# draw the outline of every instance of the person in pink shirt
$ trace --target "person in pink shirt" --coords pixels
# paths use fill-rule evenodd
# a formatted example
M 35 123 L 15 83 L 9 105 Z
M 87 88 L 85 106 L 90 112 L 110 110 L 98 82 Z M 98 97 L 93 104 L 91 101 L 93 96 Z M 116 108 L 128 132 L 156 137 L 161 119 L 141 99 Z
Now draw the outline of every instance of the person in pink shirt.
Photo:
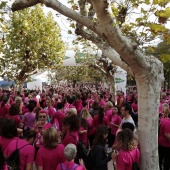
M 78 117 L 76 116 L 78 115 L 73 115 L 75 114 L 67 116 L 63 119 L 63 128 L 66 135 L 63 140 L 62 142 L 64 146 L 66 146 L 71 143 L 77 146 L 78 146 L 79 137 L 78 133 L 80 126 L 80 122 Z
M 80 116 L 80 114 L 83 107 L 82 104 L 82 100 L 80 99 L 80 95 L 78 93 L 76 96 L 76 101 L 75 99 L 74 104 L 77 110 L 78 114 L 79 118 Z
M 85 170 L 85 169 L 81 160 L 80 163 L 81 164 L 83 165 L 81 165 L 74 163 L 74 160 L 76 157 L 77 150 L 75 145 L 73 144 L 69 144 L 65 147 L 64 152 L 64 154 L 66 161 L 62 163 L 61 163 L 58 165 L 56 170 L 63 170 L 67 169 L 72 170 Z
M 80 121 L 79 137 L 79 141 L 81 141 L 84 145 L 87 149 L 88 147 L 88 139 L 87 132 L 88 126 L 87 122 L 85 118 L 81 118 Z
M 22 122 L 24 125 L 24 130 L 28 129 L 29 127 L 30 130 L 33 129 L 35 122 L 35 113 L 33 112 L 35 107 L 36 106 L 32 103 L 29 103 L 27 107 L 29 111 L 30 112 L 25 113 L 23 119 L 22 118 Z
M 18 134 L 17 135 L 17 130 L 16 121 L 13 119 L 7 119 L 3 120 L 3 122 L 0 122 L 3 124 L 1 128 L 0 135 L 0 145 L 2 149 L 3 153 L 4 152 L 10 142 L 14 140 L 19 139 L 17 136 Z M 5 118 L 0 118 L 3 119 Z
M 92 117 L 87 109 L 83 109 L 82 112 L 82 118 L 85 118 L 87 122 L 88 126 L 88 130 L 87 133 L 90 145 L 91 146 L 92 146 L 95 134 L 96 130 L 94 126 L 93 118 Z
M 109 101 L 106 103 L 105 116 L 107 116 L 109 121 L 111 121 L 113 110 L 113 103 Z
M 105 126 L 109 127 L 110 121 L 109 123 L 108 117 L 104 115 L 104 109 L 101 105 L 99 108 L 99 112 L 97 116 L 96 114 L 93 119 L 94 121 L 94 125 L 96 129 L 101 125 L 105 125 Z
M 48 110 L 48 114 L 50 118 L 51 119 L 56 111 L 54 107 L 53 109 L 52 102 L 52 101 L 50 97 L 48 97 L 46 98 L 46 102 L 47 108 L 46 106 L 45 110 Z
M 0 106 L 0 117 L 2 117 L 7 115 L 9 110 L 9 104 L 8 103 L 9 99 L 6 97 L 4 97 Z
M 58 144 L 58 133 L 56 129 L 52 127 L 47 129 L 46 129 L 43 134 L 43 146 L 39 149 L 36 157 L 36 161 L 37 169 L 40 170 L 56 170 L 56 169 L 58 165 L 59 164 L 65 161 L 64 152 L 64 145 L 62 144 Z
M 15 120 L 17 124 L 17 128 L 21 128 L 22 124 L 21 123 L 21 119 L 19 114 L 20 110 L 17 104 L 15 104 L 11 105 L 11 107 L 9 109 L 9 113 L 5 116 L 9 119 L 14 119 Z
M 170 169 L 170 160 L 169 162 L 170 158 L 170 120 L 168 116 L 169 116 L 169 109 L 168 104 L 165 108 L 165 106 L 163 107 L 164 111 L 161 120 L 160 118 L 159 132 L 158 139 L 158 143 L 159 147 L 158 145 L 159 159 L 159 165 L 161 170 L 162 170 L 162 164 L 164 164 L 164 170 L 166 170 Z
M 40 110 L 39 113 L 39 121 L 35 124 L 34 128 L 36 132 L 36 137 L 35 142 L 36 152 L 43 144 L 43 135 L 42 135 L 44 130 L 46 130 L 48 128 L 52 127 L 52 124 L 47 122 L 47 117 L 48 113 L 47 110 Z
M 103 95 L 100 95 L 99 100 L 99 105 L 104 107 L 105 109 L 106 104 L 106 100 L 105 102 L 104 97 Z
M 120 148 L 119 153 L 113 153 L 112 160 L 113 160 L 114 168 L 116 170 L 132 170 L 132 166 L 134 162 L 138 163 L 139 165 L 140 161 L 140 152 L 138 148 L 138 143 L 134 136 L 133 132 L 128 129 L 127 129 L 120 131 L 117 136 L 117 140 L 120 145 L 121 145 L 121 150 Z
M 113 143 L 114 144 L 116 136 L 116 133 L 120 125 L 122 120 L 120 111 L 119 110 L 118 106 L 115 106 L 113 110 L 113 111 L 110 124 L 111 130 L 111 134 L 109 142 L 109 147 L 112 147 Z
M 20 156 L 20 170 L 32 170 L 33 166 L 35 150 L 33 146 L 32 145 L 34 141 L 36 133 L 34 132 L 36 131 L 27 131 L 24 135 L 24 139 L 14 140 L 11 142 L 9 144 L 5 150 L 4 154 L 7 159 L 16 149 L 20 149 L 19 152 Z M 23 148 L 21 149 L 19 148 Z
M 62 125 L 63 127 L 62 122 L 65 116 L 63 109 L 63 103 L 59 102 L 57 105 L 57 109 L 58 109 L 54 114 L 51 119 L 52 124 L 55 120 L 56 119 L 57 119 L 59 126 L 58 128 L 61 132 L 62 128 Z

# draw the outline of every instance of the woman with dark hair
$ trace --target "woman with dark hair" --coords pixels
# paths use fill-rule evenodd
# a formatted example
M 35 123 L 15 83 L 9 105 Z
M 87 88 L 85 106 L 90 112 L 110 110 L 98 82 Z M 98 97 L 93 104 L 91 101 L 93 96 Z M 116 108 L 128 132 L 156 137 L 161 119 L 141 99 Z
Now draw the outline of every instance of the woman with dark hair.
M 99 110 L 99 103 L 96 101 L 94 101 L 92 105 L 92 107 L 89 112 L 90 112 L 91 116 L 93 117 L 98 114 Z
M 24 125 L 24 130 L 29 129 L 27 128 L 32 129 L 33 129 L 35 122 L 35 113 L 33 111 L 35 107 L 36 106 L 32 103 L 29 103 L 27 107 L 29 111 L 30 112 L 25 113 L 23 119 L 22 118 L 22 122 Z
M 3 153 L 4 152 L 6 148 L 11 141 L 19 139 L 17 136 L 18 135 L 17 132 L 17 125 L 15 120 L 13 119 L 7 119 L 5 120 L 4 121 L 1 129 L 0 138 L 0 145 L 2 149 Z
M 64 154 L 64 145 L 62 144 L 58 144 L 58 133 L 56 129 L 52 127 L 47 129 L 46 129 L 43 134 L 43 145 L 38 151 L 36 159 L 36 164 L 38 168 L 38 170 L 56 170 L 56 169 L 58 165 L 59 164 L 65 161 Z
M 5 150 L 4 154 L 7 159 L 8 159 L 11 154 L 17 149 L 21 149 L 19 151 L 20 160 L 20 164 L 18 169 L 21 170 L 32 170 L 33 168 L 34 157 L 35 151 L 34 147 L 31 145 L 33 145 L 36 134 L 36 132 L 32 130 L 30 131 L 29 129 L 24 135 L 24 139 L 20 139 L 11 141 Z
M 78 115 L 69 115 L 71 116 L 66 116 L 63 120 L 63 129 L 65 132 L 66 136 L 65 136 L 63 141 L 62 142 L 64 146 L 66 146 L 71 143 L 76 145 L 77 147 L 78 145 L 79 138 L 78 133 L 80 126 L 80 121 L 78 117 L 76 116 Z
M 95 115 L 93 119 L 94 121 L 94 125 L 96 129 L 101 125 L 105 125 L 105 126 L 109 127 L 110 122 L 109 121 L 107 116 L 105 116 L 105 114 L 104 107 L 100 106 L 99 109 L 98 115 Z
M 134 136 L 132 131 L 128 129 L 126 129 L 121 131 L 120 131 L 117 136 L 117 140 L 121 147 L 120 148 L 119 153 L 113 153 L 112 160 L 113 160 L 114 168 L 116 170 L 132 170 L 132 166 L 134 162 L 139 163 L 140 159 L 140 153 L 138 147 L 138 143 Z
M 92 161 L 93 165 L 92 170 L 108 170 L 107 164 L 111 159 L 111 154 L 109 154 L 107 155 L 105 148 L 107 136 L 108 136 L 108 129 L 107 127 L 102 125 L 103 126 L 99 126 L 97 130 L 95 138 L 93 142 L 93 145 L 90 152 L 91 152 L 93 160 Z
M 9 100 L 9 98 L 5 97 L 2 99 L 2 102 L 0 106 L 0 117 L 6 116 L 8 113 L 9 109 L 9 105 L 7 104 Z
M 109 140 L 110 138 L 109 143 L 109 147 L 112 147 L 113 143 L 114 144 L 116 136 L 116 133 L 119 127 L 122 120 L 120 110 L 119 112 L 119 107 L 117 106 L 115 106 L 113 110 L 110 124 L 111 130 L 111 134 Z
M 12 119 L 16 120 L 17 126 L 17 128 L 21 128 L 22 127 L 21 120 L 20 115 L 19 117 L 20 109 L 17 104 L 14 104 L 10 106 L 12 107 L 9 108 L 9 113 L 5 116 L 9 119 Z

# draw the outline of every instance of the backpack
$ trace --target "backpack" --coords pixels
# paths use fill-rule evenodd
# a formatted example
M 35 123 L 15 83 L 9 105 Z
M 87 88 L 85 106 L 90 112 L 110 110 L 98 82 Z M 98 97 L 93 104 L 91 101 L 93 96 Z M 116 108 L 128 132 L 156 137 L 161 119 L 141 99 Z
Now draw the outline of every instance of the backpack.
M 93 159 L 92 150 L 89 151 L 91 152 L 89 152 L 87 157 L 84 163 L 87 170 L 92 170 L 94 162 L 93 163 Z
M 18 149 L 17 147 L 18 143 L 18 139 L 16 142 L 16 148 L 7 159 L 6 162 L 7 162 L 8 170 L 19 170 L 20 168 L 20 156 L 19 151 L 27 145 L 31 145 L 29 144 L 27 144 Z
M 132 166 L 132 170 L 140 170 L 139 165 L 135 160 L 134 162 L 134 159 L 130 153 L 128 152 L 129 153 L 131 157 L 133 162 Z
M 65 166 L 64 163 L 62 163 L 60 164 L 61 170 L 76 170 L 76 169 L 79 165 L 74 163 L 73 167 L 71 168 L 70 169 Z
M 71 136 L 76 140 L 78 145 L 77 146 L 77 155 L 75 161 L 77 164 L 79 161 L 79 159 L 83 159 L 83 161 L 85 161 L 87 157 L 88 153 L 88 150 L 83 143 L 84 142 L 77 141 L 77 140 L 75 136 L 71 134 L 68 134 Z

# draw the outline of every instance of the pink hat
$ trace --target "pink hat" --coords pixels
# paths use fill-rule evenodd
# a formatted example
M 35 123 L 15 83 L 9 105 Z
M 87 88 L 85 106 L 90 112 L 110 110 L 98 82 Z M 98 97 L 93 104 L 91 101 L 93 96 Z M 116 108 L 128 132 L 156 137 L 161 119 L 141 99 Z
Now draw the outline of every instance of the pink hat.
M 46 113 L 44 114 L 48 115 L 48 111 L 44 109 L 43 109 L 39 111 L 39 115 L 41 113 Z

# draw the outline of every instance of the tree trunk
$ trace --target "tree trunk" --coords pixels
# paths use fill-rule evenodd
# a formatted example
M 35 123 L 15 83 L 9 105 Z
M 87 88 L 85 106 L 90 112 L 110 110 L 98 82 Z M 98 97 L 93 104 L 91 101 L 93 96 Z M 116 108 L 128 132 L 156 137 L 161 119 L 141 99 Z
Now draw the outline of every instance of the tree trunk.
M 159 170 L 158 159 L 158 108 L 160 99 L 160 95 L 162 74 L 161 75 L 157 74 L 156 76 L 150 74 L 149 76 L 149 74 L 145 76 L 136 76 L 136 79 L 138 91 L 138 96 L 139 110 L 138 108 L 139 116 L 139 128 L 138 126 L 139 135 L 140 149 L 142 157 L 141 158 L 141 169 L 144 170 Z
M 108 78 L 110 85 L 110 95 L 111 93 L 114 99 L 116 105 L 117 102 L 116 95 L 116 87 L 115 74 L 113 76 L 108 74 Z

